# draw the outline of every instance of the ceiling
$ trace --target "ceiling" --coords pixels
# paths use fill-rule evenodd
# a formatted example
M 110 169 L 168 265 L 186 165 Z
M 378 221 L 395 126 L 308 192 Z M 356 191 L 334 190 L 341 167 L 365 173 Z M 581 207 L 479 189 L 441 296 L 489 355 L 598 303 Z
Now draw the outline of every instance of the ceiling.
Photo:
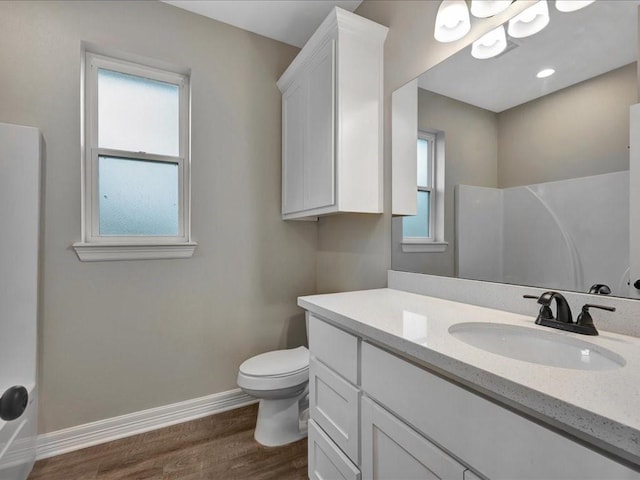
M 550 21 L 548 26 L 538 34 L 522 39 L 511 40 L 515 47 L 492 59 L 480 60 L 473 58 L 468 47 L 425 73 L 419 79 L 419 87 L 495 112 L 499 112 L 607 72 L 635 61 L 637 57 L 637 16 L 639 0 L 599 0 L 584 9 L 570 13 L 560 13 L 549 0 Z M 544 79 L 535 78 L 536 73 L 544 68 L 555 68 L 556 74 Z
M 363 0 L 161 0 L 166 3 L 247 30 L 300 48 L 304 45 L 334 6 L 353 12 Z

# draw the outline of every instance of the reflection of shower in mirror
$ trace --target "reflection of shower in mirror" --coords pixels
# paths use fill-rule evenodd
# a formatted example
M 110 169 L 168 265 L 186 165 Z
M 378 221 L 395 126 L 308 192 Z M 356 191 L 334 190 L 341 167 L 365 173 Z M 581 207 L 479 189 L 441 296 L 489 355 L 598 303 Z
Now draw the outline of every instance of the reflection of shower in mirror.
M 612 295 L 626 295 L 628 289 L 620 291 L 619 280 L 629 266 L 629 172 L 613 173 L 527 186 L 499 189 L 459 185 L 456 192 L 457 275 L 463 278 L 539 286 L 552 289 L 568 289 L 587 292 L 596 284 L 605 284 L 613 287 Z

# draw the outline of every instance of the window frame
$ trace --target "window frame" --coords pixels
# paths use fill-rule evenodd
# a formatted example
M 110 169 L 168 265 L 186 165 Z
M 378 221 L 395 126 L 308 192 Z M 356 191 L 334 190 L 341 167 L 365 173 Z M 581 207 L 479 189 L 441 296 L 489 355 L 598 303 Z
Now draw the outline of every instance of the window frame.
M 84 124 L 82 156 L 82 241 L 73 245 L 81 260 L 117 260 L 143 258 L 180 258 L 192 256 L 196 245 L 191 238 L 190 220 L 191 202 L 190 151 L 190 75 L 157 68 L 144 64 L 86 51 L 83 56 L 83 84 L 84 90 L 81 94 L 83 104 Z M 179 150 L 177 156 L 173 156 L 98 147 L 98 69 L 103 69 L 145 78 L 178 86 L 179 92 Z M 98 166 L 99 156 L 163 163 L 177 164 L 178 168 L 178 231 L 176 236 L 158 236 L 148 235 L 132 236 L 100 235 Z M 91 251 L 93 247 L 101 247 Z
M 434 186 L 434 176 L 436 172 L 435 166 L 436 160 L 436 135 L 432 133 L 424 131 L 419 131 L 418 134 L 417 139 L 427 141 L 428 149 L 427 161 L 429 185 L 421 185 L 418 180 L 417 185 L 417 192 L 429 192 L 429 222 L 428 229 L 429 235 L 426 237 L 405 237 L 407 238 L 418 239 L 424 242 L 433 242 L 435 238 L 434 232 L 435 228 L 435 224 L 434 220 L 436 211 L 435 206 L 437 202 L 435 189 Z
M 401 244 L 403 252 L 444 252 L 449 244 L 444 239 L 444 194 L 445 190 L 444 171 L 444 132 L 418 130 L 416 138 L 416 161 L 417 159 L 417 144 L 420 139 L 428 141 L 428 155 L 429 185 L 420 185 L 416 176 L 416 194 L 421 191 L 430 193 L 429 198 L 429 237 L 408 237 L 404 235 L 404 220 L 402 224 L 402 240 Z

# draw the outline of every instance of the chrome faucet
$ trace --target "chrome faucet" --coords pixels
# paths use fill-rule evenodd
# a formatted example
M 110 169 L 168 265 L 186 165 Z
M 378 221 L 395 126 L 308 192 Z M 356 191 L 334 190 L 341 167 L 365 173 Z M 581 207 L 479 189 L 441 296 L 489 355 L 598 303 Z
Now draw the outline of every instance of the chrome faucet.
M 589 313 L 589 308 L 597 308 L 613 312 L 616 308 L 604 306 L 589 304 L 584 305 L 581 313 L 578 317 L 577 322 L 574 323 L 570 307 L 564 296 L 557 292 L 552 291 L 548 291 L 539 296 L 524 295 L 523 298 L 536 299 L 541 306 L 539 313 L 535 321 L 536 324 L 549 327 L 587 335 L 598 335 L 598 332 L 593 323 L 592 317 Z M 556 305 L 556 317 L 554 317 L 550 306 L 554 298 Z

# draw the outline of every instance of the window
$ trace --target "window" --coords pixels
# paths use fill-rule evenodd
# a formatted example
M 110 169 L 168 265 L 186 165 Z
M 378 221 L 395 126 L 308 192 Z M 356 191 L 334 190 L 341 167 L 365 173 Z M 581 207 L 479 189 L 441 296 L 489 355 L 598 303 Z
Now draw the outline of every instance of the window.
M 417 141 L 417 215 L 403 218 L 403 251 L 422 252 L 440 252 L 446 249 L 447 244 L 444 240 L 444 152 L 444 134 L 419 131 Z
M 83 242 L 73 244 L 81 260 L 93 260 L 188 257 L 192 255 L 196 245 L 190 237 L 189 76 L 91 53 L 86 53 L 84 76 L 85 88 L 84 97 L 85 117 L 83 175 Z

